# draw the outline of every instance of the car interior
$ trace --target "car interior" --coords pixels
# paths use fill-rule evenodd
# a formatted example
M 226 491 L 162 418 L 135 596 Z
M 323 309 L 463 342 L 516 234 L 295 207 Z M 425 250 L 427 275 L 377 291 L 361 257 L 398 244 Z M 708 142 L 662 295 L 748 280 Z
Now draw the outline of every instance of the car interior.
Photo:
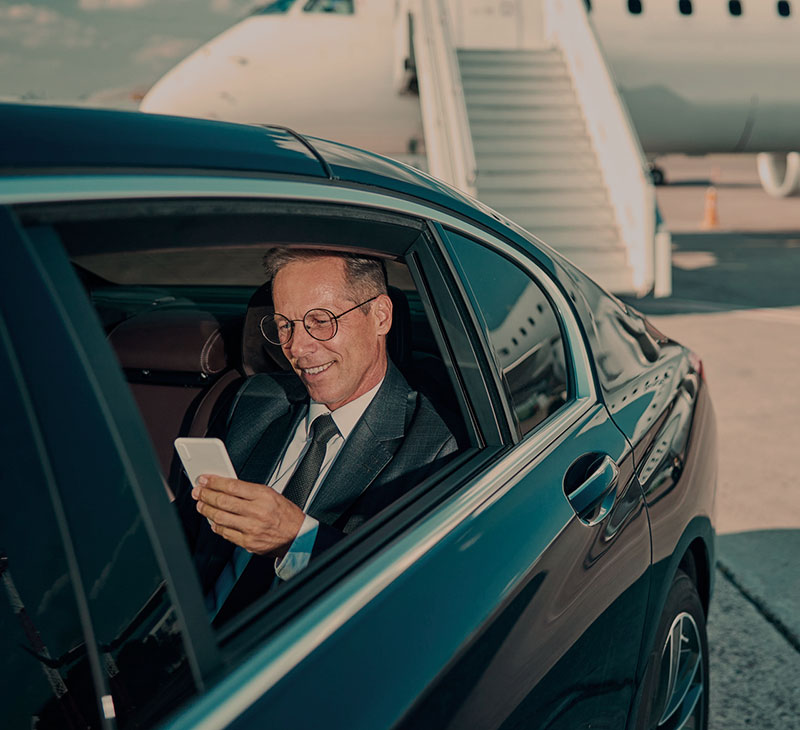
M 254 374 L 290 368 L 280 348 L 267 342 L 259 331 L 262 317 L 273 310 L 270 282 L 264 282 L 261 261 L 266 250 L 276 245 L 363 251 L 385 259 L 394 322 L 387 341 L 390 356 L 412 387 L 428 396 L 464 449 L 476 443 L 466 424 L 466 405 L 453 386 L 455 376 L 442 355 L 422 299 L 403 255 L 423 233 L 421 223 L 385 214 L 363 215 L 317 205 L 299 210 L 261 204 L 245 206 L 223 202 L 200 207 L 197 203 L 73 206 L 63 211 L 47 210 L 92 301 L 124 373 L 149 434 L 162 472 L 176 494 L 184 477 L 172 443 L 177 436 L 224 436 L 229 407 L 244 378 Z

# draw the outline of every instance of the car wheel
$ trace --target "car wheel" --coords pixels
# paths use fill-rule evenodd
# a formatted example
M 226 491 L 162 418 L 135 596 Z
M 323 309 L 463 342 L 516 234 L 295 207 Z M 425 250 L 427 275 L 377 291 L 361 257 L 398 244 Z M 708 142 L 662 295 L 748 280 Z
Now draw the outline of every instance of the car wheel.
M 649 659 L 636 730 L 706 730 L 708 721 L 708 693 L 709 686 L 707 637 L 704 611 L 695 585 L 687 574 L 679 569 L 672 583 L 659 624 L 653 651 Z

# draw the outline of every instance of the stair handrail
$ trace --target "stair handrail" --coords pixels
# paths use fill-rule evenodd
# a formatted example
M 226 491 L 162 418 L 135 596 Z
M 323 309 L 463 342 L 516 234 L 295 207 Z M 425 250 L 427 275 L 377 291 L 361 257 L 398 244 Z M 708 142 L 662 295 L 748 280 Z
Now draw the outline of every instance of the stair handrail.
M 647 161 L 627 110 L 587 14 L 583 0 L 545 0 L 545 36 L 560 47 L 571 73 L 575 91 L 583 108 L 588 132 L 592 140 L 616 215 L 617 221 L 633 272 L 634 287 L 640 295 L 653 288 L 655 275 L 654 246 L 656 220 L 655 207 L 655 193 L 649 174 Z
M 443 0 L 403 0 L 399 3 L 395 22 L 402 24 L 397 31 L 410 35 L 411 51 L 416 72 L 429 172 L 439 178 L 472 196 L 476 195 L 476 163 L 458 60 L 451 32 L 452 25 L 448 8 Z

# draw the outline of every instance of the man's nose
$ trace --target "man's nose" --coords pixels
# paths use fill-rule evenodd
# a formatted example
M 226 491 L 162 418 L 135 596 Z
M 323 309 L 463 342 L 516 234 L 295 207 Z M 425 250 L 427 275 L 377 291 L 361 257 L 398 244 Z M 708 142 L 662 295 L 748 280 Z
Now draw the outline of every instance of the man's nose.
M 318 341 L 313 338 L 306 330 L 302 323 L 296 323 L 293 332 L 292 338 L 287 345 L 288 353 L 292 358 L 297 359 L 303 355 L 313 351 L 316 347 Z

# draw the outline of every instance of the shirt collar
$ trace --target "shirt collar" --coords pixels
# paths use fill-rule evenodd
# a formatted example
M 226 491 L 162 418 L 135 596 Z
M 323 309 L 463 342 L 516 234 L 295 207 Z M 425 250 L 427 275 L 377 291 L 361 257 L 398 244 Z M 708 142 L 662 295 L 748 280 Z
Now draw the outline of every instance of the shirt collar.
M 331 414 L 334 421 L 342 437 L 347 439 L 355 426 L 375 396 L 384 379 L 383 377 L 378 384 L 368 391 L 352 401 L 332 412 L 325 404 L 311 400 L 306 418 L 306 437 L 307 439 L 311 424 L 319 415 Z

